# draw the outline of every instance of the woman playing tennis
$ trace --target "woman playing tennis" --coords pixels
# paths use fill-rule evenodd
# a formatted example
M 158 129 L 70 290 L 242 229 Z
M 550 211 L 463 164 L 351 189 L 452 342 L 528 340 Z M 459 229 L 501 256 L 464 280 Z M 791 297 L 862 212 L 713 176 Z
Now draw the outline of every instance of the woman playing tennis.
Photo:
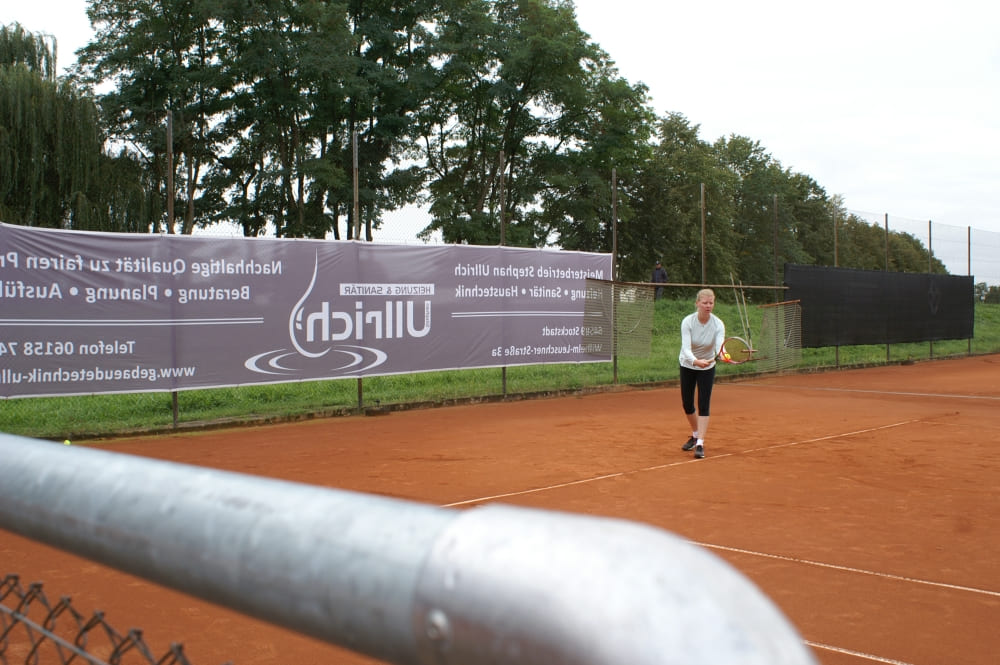
M 725 338 L 725 325 L 713 312 L 716 294 L 708 288 L 699 290 L 696 299 L 696 311 L 683 319 L 681 325 L 681 347 L 679 356 L 682 405 L 692 431 L 691 438 L 681 447 L 685 452 L 694 449 L 694 458 L 704 458 L 704 445 L 709 423 L 711 397 L 715 375 L 716 357 L 722 348 Z M 697 410 L 695 404 L 696 388 L 697 392 Z

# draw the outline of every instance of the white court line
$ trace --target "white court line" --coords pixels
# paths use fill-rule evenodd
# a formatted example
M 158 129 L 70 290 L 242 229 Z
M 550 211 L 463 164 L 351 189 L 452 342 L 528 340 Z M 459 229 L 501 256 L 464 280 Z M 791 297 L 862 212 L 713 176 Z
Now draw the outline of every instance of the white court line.
M 781 444 L 777 444 L 753 449 L 746 450 L 738 454 L 744 454 L 788 447 L 851 436 L 884 430 L 921 422 L 918 418 L 905 421 L 848 432 Z M 726 455 L 720 455 L 716 457 L 722 457 Z
M 537 493 L 588 483 L 673 467 L 685 464 L 698 463 L 706 463 L 707 459 L 698 460 L 691 459 L 627 471 L 619 472 L 535 488 L 476 498 L 445 504 L 441 507 L 456 507 L 496 500 L 500 499 Z M 772 445 L 744 451 L 740 453 L 725 453 L 711 456 L 707 458 L 716 460 L 739 454 L 745 454 L 835 439 L 897 427 L 919 422 L 918 420 L 909 420 L 870 428 L 781 444 Z
M 902 576 L 845 566 L 820 562 L 781 555 L 772 554 L 727 546 L 689 541 L 693 544 L 709 549 L 720 550 L 795 563 L 882 578 L 891 580 L 924 585 L 996 597 L 1000 598 L 1000 591 L 996 591 Z
M 442 507 L 455 507 L 505 498 L 536 493 L 667 468 L 685 464 L 704 463 L 710 459 L 716 459 L 840 438 L 898 427 L 920 422 L 919 420 L 909 420 L 880 426 L 782 444 L 767 446 L 748 450 L 741 453 L 729 453 L 718 455 L 702 460 L 693 459 L 648 467 L 636 470 L 619 472 L 527 490 L 523 490 L 445 504 Z M 996 591 L 902 576 L 773 554 L 693 541 L 687 541 L 702 547 L 814 566 L 894 580 L 996 597 L 1000 597 L 1000 591 Z
M 576 485 L 589 483 L 612 478 L 620 477 L 645 471 L 681 464 L 689 463 L 694 460 L 683 462 L 678 462 L 673 464 L 630 471 L 619 472 L 573 481 L 536 488 L 511 492 L 450 503 L 442 506 L 447 508 L 473 504 L 505 498 L 542 492 Z
M 920 422 L 920 420 L 907 420 L 880 426 L 747 450 L 740 453 L 727 453 L 700 460 L 692 459 L 627 471 L 619 472 L 526 490 L 511 492 L 446 504 L 442 507 L 455 507 L 541 492 L 678 466 L 683 464 L 704 463 L 710 459 L 716 459 L 745 454 L 836 439 L 898 427 Z M 692 541 L 687 542 L 710 549 L 725 550 L 755 556 L 788 561 L 794 563 L 803 564 L 890 579 L 900 581 L 1000 597 L 1000 592 L 986 590 L 906 577 L 796 558 Z M 835 652 L 870 661 L 890 665 L 914 665 L 909 663 L 815 642 L 804 640 L 805 644 L 813 648 Z
M 868 660 L 876 662 L 883 663 L 890 665 L 911 665 L 913 664 L 897 660 L 884 658 L 865 653 L 813 642 L 807 640 L 803 643 L 814 648 L 827 650 Z
M 891 391 L 867 389 L 824 387 L 815 387 L 775 384 L 769 384 L 749 382 L 727 384 L 733 387 L 746 386 L 758 388 L 769 388 L 786 389 L 798 391 L 816 391 L 873 394 L 895 396 L 922 397 L 929 397 L 949 399 L 960 399 L 979 400 L 1000 401 L 1000 396 L 984 395 L 970 395 L 935 393 L 929 393 L 898 391 Z

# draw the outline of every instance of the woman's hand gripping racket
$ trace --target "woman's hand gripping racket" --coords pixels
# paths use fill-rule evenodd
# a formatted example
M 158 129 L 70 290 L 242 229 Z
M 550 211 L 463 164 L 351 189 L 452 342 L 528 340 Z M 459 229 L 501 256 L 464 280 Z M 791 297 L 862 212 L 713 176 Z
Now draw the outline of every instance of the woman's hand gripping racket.
M 752 359 L 754 351 L 746 341 L 740 337 L 729 337 L 724 340 L 718 356 L 720 361 L 730 364 L 742 364 Z

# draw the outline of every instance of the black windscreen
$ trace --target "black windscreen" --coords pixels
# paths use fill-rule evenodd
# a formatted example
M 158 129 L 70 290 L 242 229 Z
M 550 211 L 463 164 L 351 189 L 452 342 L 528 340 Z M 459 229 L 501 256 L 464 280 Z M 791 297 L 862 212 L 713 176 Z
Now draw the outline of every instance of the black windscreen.
M 802 311 L 801 330 L 803 348 L 828 346 L 932 341 L 950 339 L 967 339 L 973 337 L 974 317 L 974 277 L 966 276 L 890 272 L 785 264 L 784 281 L 789 288 L 785 295 L 788 300 L 800 300 Z

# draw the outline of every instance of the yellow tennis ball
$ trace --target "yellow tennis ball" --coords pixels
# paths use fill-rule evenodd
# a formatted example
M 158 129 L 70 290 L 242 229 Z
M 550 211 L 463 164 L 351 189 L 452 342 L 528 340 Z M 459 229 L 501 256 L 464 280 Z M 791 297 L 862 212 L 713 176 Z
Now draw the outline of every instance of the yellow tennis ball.
M 727 352 L 723 352 L 722 356 L 723 360 L 728 361 L 732 360 L 731 359 L 731 355 Z
M 71 445 L 72 445 L 70 440 L 69 439 L 65 439 L 63 443 L 68 446 Z

